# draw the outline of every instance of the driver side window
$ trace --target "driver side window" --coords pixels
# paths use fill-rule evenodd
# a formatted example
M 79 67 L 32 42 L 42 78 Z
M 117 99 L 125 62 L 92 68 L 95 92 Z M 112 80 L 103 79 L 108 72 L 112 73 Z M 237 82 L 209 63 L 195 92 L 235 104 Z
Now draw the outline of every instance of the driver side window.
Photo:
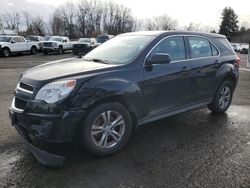
M 171 37 L 167 38 L 162 41 L 155 47 L 151 53 L 151 56 L 156 53 L 161 53 L 168 54 L 170 57 L 171 61 L 173 61 L 184 60 L 186 55 L 185 54 L 185 49 L 184 40 L 182 36 L 177 36 L 175 37 Z

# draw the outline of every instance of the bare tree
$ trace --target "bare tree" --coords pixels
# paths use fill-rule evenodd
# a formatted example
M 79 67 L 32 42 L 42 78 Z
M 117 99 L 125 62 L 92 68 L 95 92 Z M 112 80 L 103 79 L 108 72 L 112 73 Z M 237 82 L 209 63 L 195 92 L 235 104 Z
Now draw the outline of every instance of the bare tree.
M 175 30 L 178 24 L 176 20 L 173 19 L 167 15 L 164 14 L 164 15 L 157 16 L 152 18 L 153 19 L 147 19 L 146 22 L 146 29 L 149 30 Z
M 70 2 L 67 2 L 67 3 L 59 8 L 59 10 L 61 14 L 63 20 L 65 32 L 65 35 L 69 36 L 71 38 L 76 38 L 76 33 L 75 16 L 76 18 L 75 11 L 76 13 L 75 8 L 76 8 L 74 3 Z
M 32 24 L 31 26 L 33 30 L 33 34 L 41 36 L 45 35 L 45 30 L 44 23 L 43 19 L 39 16 L 38 16 L 32 20 Z
M 202 24 L 196 24 L 192 22 L 187 26 L 186 25 L 185 30 L 190 31 L 199 31 L 200 25 Z
M 53 35 L 64 35 L 64 22 L 59 13 L 58 14 L 58 10 L 54 10 L 56 11 L 54 12 L 50 21 L 51 29 Z
M 3 20 L 6 26 L 5 25 L 6 29 L 18 30 L 16 31 L 19 32 L 20 20 L 20 14 L 17 12 L 13 12 L 11 13 L 6 13 L 2 16 L 3 18 Z

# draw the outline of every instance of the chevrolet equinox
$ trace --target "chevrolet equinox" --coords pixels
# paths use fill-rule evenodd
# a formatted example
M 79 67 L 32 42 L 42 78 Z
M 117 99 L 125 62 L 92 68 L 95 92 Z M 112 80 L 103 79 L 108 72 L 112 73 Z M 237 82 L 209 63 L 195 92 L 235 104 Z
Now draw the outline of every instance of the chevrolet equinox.
M 48 143 L 65 143 L 69 142 L 78 135 L 83 146 L 90 152 L 98 156 L 105 156 L 113 154 L 121 150 L 128 142 L 133 131 L 140 125 L 203 106 L 207 106 L 213 113 L 222 114 L 229 108 L 239 75 L 239 65 L 240 61 L 224 35 L 193 32 L 148 31 L 122 34 L 104 43 L 83 57 L 78 57 L 47 63 L 30 69 L 22 74 L 15 90 L 14 97 L 9 112 L 12 124 L 26 141 L 29 149 L 41 164 L 52 166 L 59 166 L 63 164 L 64 157 L 47 151 L 38 147 L 33 140 L 37 140 Z

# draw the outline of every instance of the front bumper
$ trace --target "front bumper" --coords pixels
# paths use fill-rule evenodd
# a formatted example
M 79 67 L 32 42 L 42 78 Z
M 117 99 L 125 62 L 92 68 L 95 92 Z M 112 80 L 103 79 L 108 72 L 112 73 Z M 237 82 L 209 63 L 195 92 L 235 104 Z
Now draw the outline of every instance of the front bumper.
M 42 47 L 42 50 L 45 52 L 58 52 L 59 51 L 59 47 Z
M 36 140 L 43 141 L 50 143 L 66 143 L 71 142 L 74 136 L 75 131 L 79 123 L 83 116 L 85 111 L 80 110 L 76 111 L 64 111 L 56 105 L 52 105 L 41 101 L 30 101 L 26 103 L 26 107 L 23 111 L 19 111 L 12 105 L 9 109 L 9 114 L 11 121 L 12 125 L 16 128 L 19 133 L 25 140 L 27 144 L 28 148 L 39 162 L 45 166 L 54 167 L 58 167 L 62 166 L 65 158 L 64 156 L 55 155 L 55 154 L 42 150 L 34 145 L 31 139 L 33 136 Z M 13 101 L 16 99 L 14 97 Z

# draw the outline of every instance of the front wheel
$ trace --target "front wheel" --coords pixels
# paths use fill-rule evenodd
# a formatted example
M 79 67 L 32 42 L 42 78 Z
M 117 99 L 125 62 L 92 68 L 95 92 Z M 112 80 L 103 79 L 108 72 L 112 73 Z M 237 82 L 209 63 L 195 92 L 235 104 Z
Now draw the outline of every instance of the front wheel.
M 11 54 L 10 50 L 8 48 L 4 48 L 2 51 L 3 56 L 5 57 L 9 57 Z
M 215 95 L 213 100 L 211 104 L 208 105 L 208 108 L 214 113 L 218 113 L 220 114 L 225 112 L 229 107 L 231 103 L 233 94 L 233 86 L 232 82 L 228 81 L 224 81 L 221 85 L 217 91 L 216 95 Z
M 131 118 L 127 110 L 121 104 L 117 103 L 106 103 L 98 106 L 91 111 L 87 117 L 85 122 L 82 128 L 82 144 L 93 154 L 99 156 L 107 156 L 115 153 L 121 150 L 128 142 L 132 132 L 132 127 Z
M 60 55 L 64 53 L 63 48 L 62 46 L 59 46 L 58 53 Z

